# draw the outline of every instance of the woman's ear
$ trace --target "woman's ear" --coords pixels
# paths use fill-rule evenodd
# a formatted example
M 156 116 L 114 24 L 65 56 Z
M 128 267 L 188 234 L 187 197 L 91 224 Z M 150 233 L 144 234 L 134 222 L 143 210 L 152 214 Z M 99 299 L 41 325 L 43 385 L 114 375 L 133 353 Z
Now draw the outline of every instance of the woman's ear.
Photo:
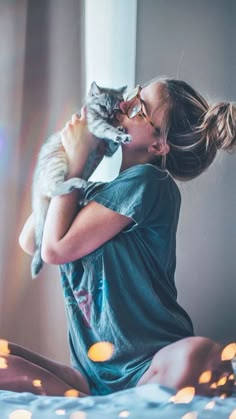
M 149 152 L 155 155 L 165 155 L 169 153 L 170 149 L 169 144 L 163 141 L 164 142 L 157 141 L 159 142 L 155 142 L 148 147 L 148 152 Z

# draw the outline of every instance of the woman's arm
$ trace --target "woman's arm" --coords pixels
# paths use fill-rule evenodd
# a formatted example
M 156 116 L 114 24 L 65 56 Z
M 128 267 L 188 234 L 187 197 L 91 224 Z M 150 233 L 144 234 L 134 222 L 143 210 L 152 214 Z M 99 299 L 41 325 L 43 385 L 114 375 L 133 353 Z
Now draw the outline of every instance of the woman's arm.
M 35 247 L 35 243 L 34 224 L 34 214 L 32 213 L 29 217 L 24 225 L 24 226 L 19 237 L 19 243 L 21 247 L 24 251 L 30 255 L 34 254 Z
M 68 196 L 54 198 L 50 205 L 45 227 L 42 250 L 42 257 L 45 262 L 52 264 L 63 264 L 80 258 L 90 253 L 112 238 L 132 222 L 130 218 L 117 213 L 94 201 L 92 201 L 85 207 L 73 219 L 73 208 L 75 208 L 77 201 L 76 195 L 74 192 Z M 70 222 L 68 222 L 69 218 L 69 214 L 71 214 Z
M 52 264 L 63 264 L 75 260 L 84 256 L 93 251 L 120 232 L 120 231 L 133 221 L 129 218 L 119 214 L 93 201 L 78 212 L 77 204 L 80 197 L 80 190 L 75 190 L 69 194 L 56 197 L 51 200 L 46 218 L 42 246 L 42 257 L 45 262 Z M 74 115 L 71 122 L 66 124 L 66 126 L 62 132 L 62 144 L 67 154 L 69 169 L 68 178 L 73 177 L 82 177 L 84 168 L 89 155 L 92 151 L 103 143 L 91 135 L 88 131 L 84 113 L 80 119 Z

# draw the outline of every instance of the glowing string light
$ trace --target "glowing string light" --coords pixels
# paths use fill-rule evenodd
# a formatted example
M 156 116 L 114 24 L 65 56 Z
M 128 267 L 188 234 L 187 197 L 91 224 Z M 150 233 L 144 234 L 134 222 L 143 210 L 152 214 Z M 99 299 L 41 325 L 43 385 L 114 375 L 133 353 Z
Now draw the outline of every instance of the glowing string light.
M 108 342 L 97 342 L 91 346 L 88 352 L 88 356 L 92 361 L 97 362 L 103 362 L 109 360 L 112 356 L 114 352 L 114 346 L 112 343 Z
M 121 412 L 120 412 L 118 416 L 122 418 L 126 418 L 126 417 L 130 416 L 130 412 L 128 411 L 123 411 Z
M 0 369 L 6 369 L 8 367 L 7 362 L 5 358 L 0 357 Z
M 236 419 L 236 409 L 234 409 L 231 414 L 230 413 L 229 419 Z
M 196 419 L 198 415 L 196 411 L 191 411 L 193 412 L 189 412 L 183 416 L 182 415 L 182 419 Z
M 64 394 L 65 397 L 79 397 L 79 393 L 80 395 L 79 391 L 78 391 L 74 389 L 71 389 L 67 390 Z
M 9 418 L 10 419 L 31 419 L 32 417 L 32 412 L 31 412 L 27 410 L 23 410 L 19 409 L 17 410 L 16 410 L 10 413 Z
M 236 355 L 236 343 L 232 343 L 228 345 L 223 349 L 223 350 L 221 354 L 221 360 L 223 361 L 232 360 Z
M 174 402 L 175 404 L 180 403 L 190 403 L 192 400 L 195 394 L 195 388 L 193 387 L 185 387 L 177 392 L 177 393 L 174 397 Z
M 227 377 L 226 376 L 221 378 L 220 378 L 217 383 L 217 386 L 223 386 L 227 381 Z
M 42 383 L 41 380 L 37 379 L 33 380 L 32 384 L 36 387 L 42 387 Z
M 8 355 L 10 353 L 9 346 L 9 342 L 6 340 L 0 339 L 0 355 Z
M 78 412 L 73 412 L 70 417 L 70 419 L 86 419 L 86 413 L 81 411 L 76 411 Z
M 206 370 L 208 371 L 205 371 L 201 374 L 199 378 L 199 382 L 200 384 L 207 383 L 211 380 L 212 374 L 210 370 Z
M 208 403 L 207 404 L 205 407 L 205 409 L 213 409 L 215 406 L 215 401 L 211 401 Z

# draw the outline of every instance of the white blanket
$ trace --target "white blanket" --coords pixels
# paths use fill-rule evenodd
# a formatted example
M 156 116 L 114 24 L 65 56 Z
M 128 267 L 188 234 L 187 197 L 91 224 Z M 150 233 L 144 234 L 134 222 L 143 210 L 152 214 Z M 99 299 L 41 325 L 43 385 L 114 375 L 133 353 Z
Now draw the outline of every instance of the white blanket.
M 6 391 L 0 391 L 0 419 L 95 419 L 101 419 L 105 418 L 114 419 L 123 418 L 142 419 L 146 418 L 151 419 L 236 419 L 236 394 L 226 399 L 195 396 L 189 400 L 185 398 L 180 399 L 178 403 L 173 398 L 176 392 L 171 389 L 165 388 L 156 384 L 146 385 L 118 392 L 105 396 L 91 396 L 83 398 L 54 397 L 44 396 L 37 396 L 30 393 L 17 393 Z

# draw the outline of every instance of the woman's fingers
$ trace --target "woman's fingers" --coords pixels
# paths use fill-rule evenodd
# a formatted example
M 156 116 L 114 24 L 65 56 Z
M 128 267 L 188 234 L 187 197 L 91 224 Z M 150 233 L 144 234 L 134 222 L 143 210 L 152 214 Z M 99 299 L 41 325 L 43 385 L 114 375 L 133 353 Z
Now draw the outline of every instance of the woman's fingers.
M 86 120 L 86 108 L 84 105 L 81 110 L 81 114 L 79 115 L 78 113 L 74 113 L 69 121 L 67 121 L 63 129 L 63 130 L 67 130 L 67 129 L 72 127 L 75 123 L 81 121 L 85 122 Z
M 76 113 L 72 115 L 71 122 L 74 123 L 80 119 L 78 114 Z
M 80 119 L 83 120 L 87 119 L 86 118 L 86 108 L 84 105 L 81 109 L 81 115 Z

